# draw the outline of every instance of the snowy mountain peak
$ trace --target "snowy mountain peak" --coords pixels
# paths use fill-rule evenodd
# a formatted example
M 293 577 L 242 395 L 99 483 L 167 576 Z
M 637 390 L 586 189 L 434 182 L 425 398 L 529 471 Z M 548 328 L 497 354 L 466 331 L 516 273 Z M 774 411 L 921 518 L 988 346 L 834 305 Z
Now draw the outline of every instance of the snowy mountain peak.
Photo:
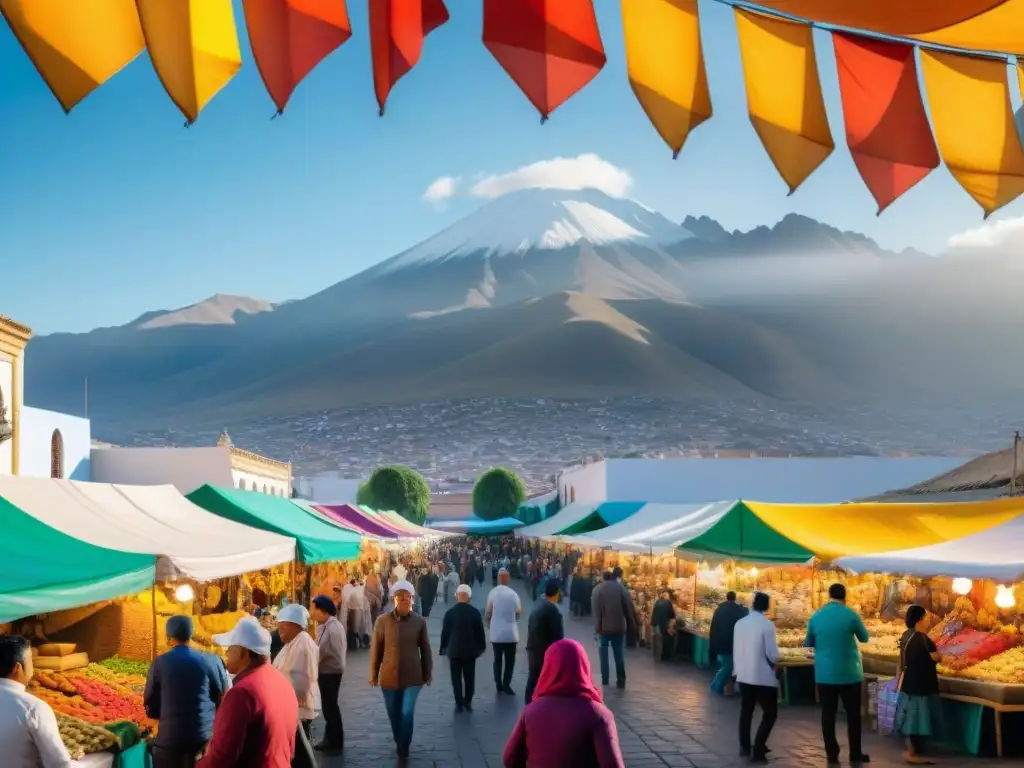
M 585 243 L 596 245 L 630 243 L 651 248 L 671 245 L 693 237 L 692 233 L 678 224 L 632 200 L 612 197 L 595 189 L 569 191 L 565 190 L 530 189 L 507 194 L 489 203 L 432 237 L 381 265 L 380 271 L 385 272 L 467 256 L 500 256 L 536 250 L 557 250 Z

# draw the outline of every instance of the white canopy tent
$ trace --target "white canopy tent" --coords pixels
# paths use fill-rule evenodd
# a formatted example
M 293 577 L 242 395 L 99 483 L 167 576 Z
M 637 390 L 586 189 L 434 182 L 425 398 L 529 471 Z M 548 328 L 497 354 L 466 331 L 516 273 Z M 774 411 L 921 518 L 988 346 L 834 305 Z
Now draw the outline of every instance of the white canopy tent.
M 647 504 L 623 521 L 583 536 L 560 537 L 561 541 L 581 547 L 609 547 L 617 550 L 641 553 L 662 554 L 673 550 L 682 542 L 689 541 L 712 527 L 735 505 L 736 501 L 723 501 L 706 504 Z
M 1024 579 L 1024 515 L 1000 525 L 963 538 L 922 547 L 865 556 L 851 556 L 838 559 L 836 565 L 858 573 L 889 573 L 922 577 L 943 576 L 993 580 L 1007 583 Z
M 222 518 L 191 503 L 172 486 L 132 486 L 0 475 L 0 497 L 47 525 L 73 538 L 109 549 L 157 556 L 156 578 L 162 580 L 189 578 L 202 582 L 241 574 L 292 561 L 295 557 L 295 539 L 256 529 Z
M 550 517 L 532 525 L 520 528 L 515 531 L 515 536 L 521 538 L 537 538 L 550 537 L 587 517 L 599 507 L 599 503 L 589 502 L 574 502 L 567 505 Z

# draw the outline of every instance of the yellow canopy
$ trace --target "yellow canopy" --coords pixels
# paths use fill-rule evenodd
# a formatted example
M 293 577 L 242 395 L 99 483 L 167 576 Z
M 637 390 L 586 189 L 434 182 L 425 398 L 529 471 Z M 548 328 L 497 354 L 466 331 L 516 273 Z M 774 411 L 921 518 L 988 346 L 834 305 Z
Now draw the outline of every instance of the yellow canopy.
M 957 539 L 991 528 L 1024 514 L 1024 498 L 1009 498 L 974 502 L 806 504 L 780 504 L 744 501 L 745 505 L 768 526 L 809 551 L 826 563 L 845 556 L 874 554 L 919 547 Z

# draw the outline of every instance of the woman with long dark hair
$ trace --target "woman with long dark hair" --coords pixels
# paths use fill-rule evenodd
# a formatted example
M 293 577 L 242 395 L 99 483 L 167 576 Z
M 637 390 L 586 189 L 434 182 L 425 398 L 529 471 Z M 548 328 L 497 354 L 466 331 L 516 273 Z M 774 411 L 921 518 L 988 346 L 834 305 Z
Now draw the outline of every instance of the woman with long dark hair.
M 936 732 L 940 713 L 937 668 L 939 657 L 936 646 L 926 633 L 927 615 L 923 607 L 916 604 L 908 608 L 905 621 L 908 628 L 901 639 L 898 678 L 899 697 L 894 723 L 895 730 L 907 738 L 908 747 L 903 759 L 909 764 L 932 764 L 924 755 L 928 738 Z

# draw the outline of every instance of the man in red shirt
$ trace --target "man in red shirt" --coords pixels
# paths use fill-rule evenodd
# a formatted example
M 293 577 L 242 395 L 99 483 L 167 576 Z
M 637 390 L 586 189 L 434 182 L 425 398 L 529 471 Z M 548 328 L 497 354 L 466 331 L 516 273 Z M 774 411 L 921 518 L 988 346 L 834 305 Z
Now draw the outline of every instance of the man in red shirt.
M 215 718 L 213 736 L 205 755 L 196 768 L 234 768 L 239 765 L 263 768 L 290 768 L 295 750 L 298 725 L 298 703 L 291 682 L 270 664 L 270 634 L 253 617 L 241 618 L 230 633 L 215 635 L 212 641 L 227 648 L 226 667 L 234 677 L 234 685 L 224 696 Z

